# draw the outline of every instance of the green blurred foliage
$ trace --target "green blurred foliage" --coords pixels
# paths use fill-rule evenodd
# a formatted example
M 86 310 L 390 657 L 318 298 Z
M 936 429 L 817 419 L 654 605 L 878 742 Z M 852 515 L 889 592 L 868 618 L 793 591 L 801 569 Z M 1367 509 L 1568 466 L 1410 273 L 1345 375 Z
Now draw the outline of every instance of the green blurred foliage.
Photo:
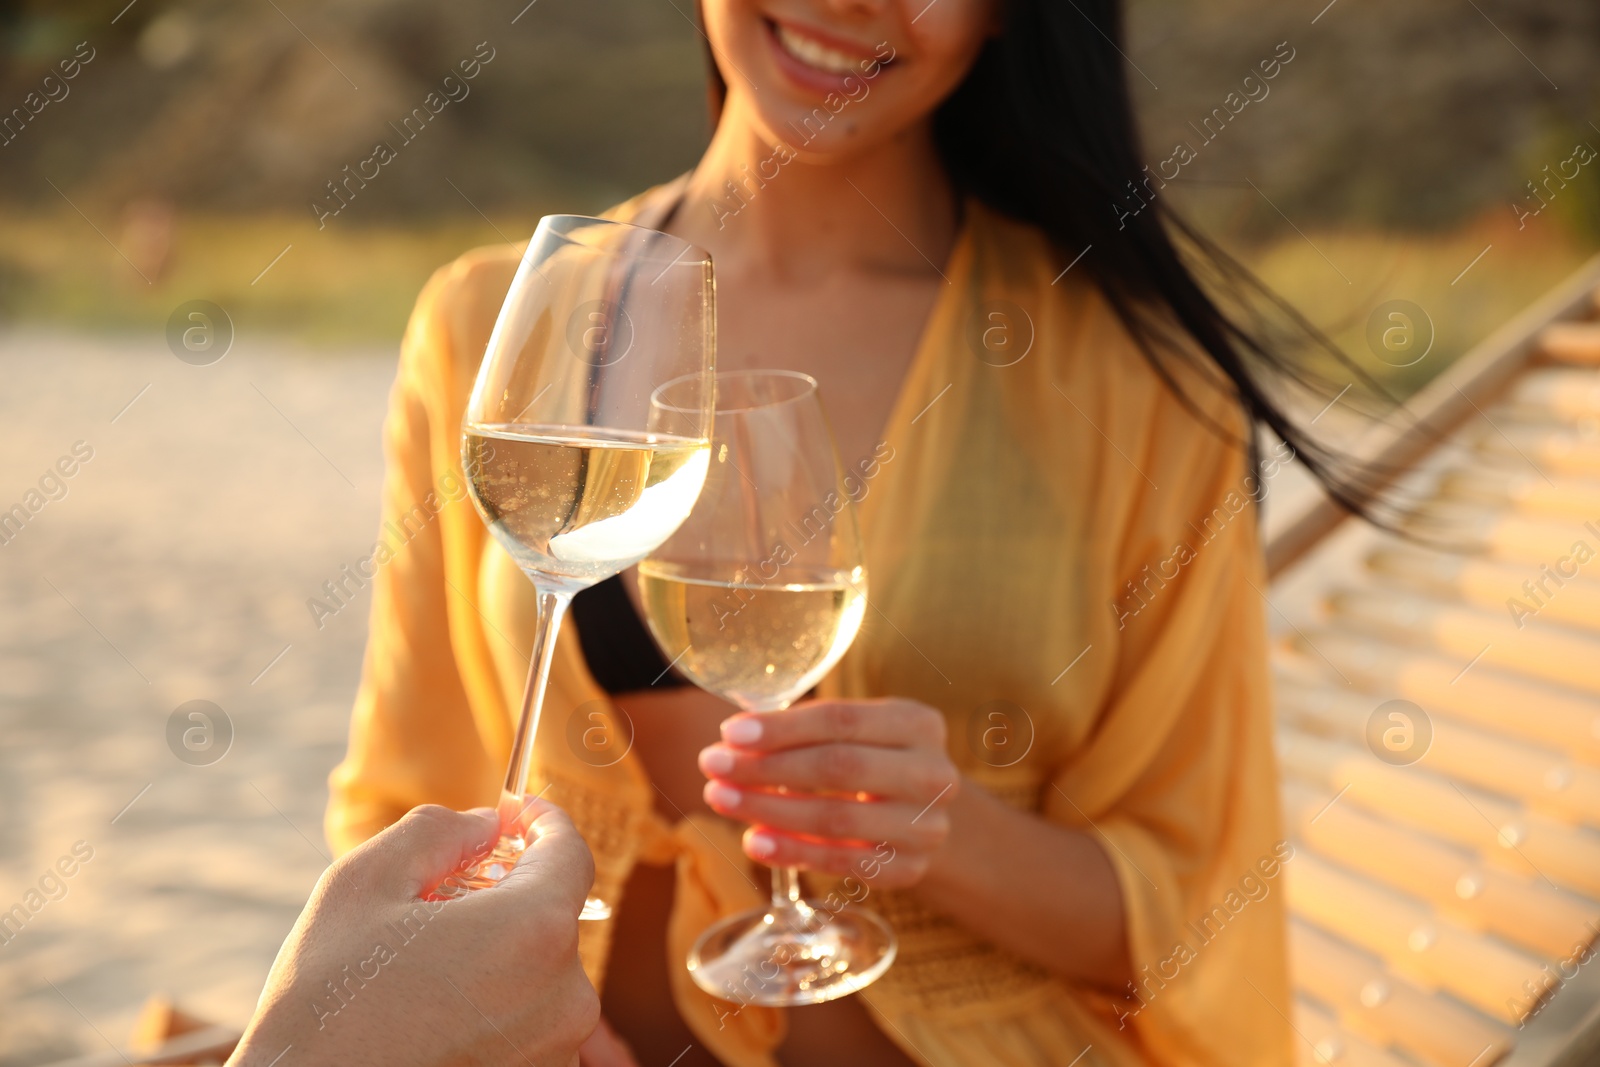
M 82 326 L 156 328 L 180 300 L 208 295 L 265 326 L 328 339 L 398 336 L 411 297 L 432 268 L 475 242 L 522 239 L 544 210 L 597 211 L 692 166 L 706 140 L 705 51 L 691 0 L 280 0 L 239 4 L 216 0 L 0 0 L 0 121 L 82 40 L 96 50 L 63 99 L 46 107 L 0 150 L 0 317 L 66 320 Z M 1438 324 L 1440 358 L 1423 368 L 1376 369 L 1404 389 L 1469 345 L 1578 263 L 1600 239 L 1600 163 L 1590 165 L 1520 231 L 1513 211 L 1544 167 L 1569 157 L 1576 142 L 1600 145 L 1600 4 L 1555 0 L 1414 0 L 1404 5 L 1365 0 L 1130 0 L 1126 56 L 1150 159 L 1164 159 L 1179 140 L 1198 146 L 1197 158 L 1161 193 L 1361 356 L 1364 316 L 1384 298 L 1417 299 Z M 1283 45 L 1295 56 L 1209 143 L 1194 128 Z M 495 58 L 409 143 L 394 129 L 477 50 Z M 382 140 L 398 155 L 319 226 L 313 203 Z M 1459 285 L 1449 281 L 1486 245 L 1495 246 Z M 255 285 L 254 276 L 287 245 L 286 258 Z
M 293 0 L 240 4 L 211 0 L 6 0 L 0 7 L 0 107 L 13 107 L 75 42 L 86 39 L 99 53 L 67 100 L 46 110 L 17 141 L 0 149 L 0 198 L 28 202 L 53 196 L 47 181 L 111 202 L 158 194 L 185 209 L 302 209 L 344 165 L 362 158 L 481 41 L 495 50 L 495 61 L 364 196 L 362 220 L 467 212 L 443 180 L 447 176 L 481 203 L 515 203 L 535 186 L 598 206 L 690 167 L 705 139 L 704 52 L 691 0 L 585 0 Z M 1415 0 L 1406 4 L 1340 0 L 1318 13 L 1325 0 L 1132 0 L 1127 11 L 1129 71 L 1153 158 L 1163 155 L 1284 41 L 1295 51 L 1263 99 L 1243 111 L 1184 177 L 1209 182 L 1251 177 L 1296 221 L 1425 230 L 1454 225 L 1520 189 L 1550 144 L 1600 136 L 1590 123 L 1600 116 L 1600 4 L 1555 0 Z M 1600 230 L 1593 212 L 1574 216 L 1574 223 Z M 1252 218 L 1256 230 L 1270 230 L 1274 212 Z
M 52 198 L 51 182 L 95 202 L 116 205 L 138 197 L 161 197 L 183 210 L 303 210 L 346 165 L 368 157 L 377 141 L 389 141 L 404 157 L 364 191 L 356 217 L 365 222 L 473 213 L 444 179 L 451 179 L 477 203 L 514 204 L 532 188 L 557 191 L 592 208 L 691 166 L 706 135 L 700 37 L 666 0 L 574 4 L 569 0 L 540 0 L 513 23 L 523 5 L 499 0 L 344 0 L 334 3 L 288 0 L 257 4 L 147 0 L 50 5 L 12 3 L 0 17 L 8 62 L 0 82 L 0 107 L 13 107 L 81 40 L 97 52 L 60 103 L 47 106 L 3 152 L 0 197 L 25 204 Z M 411 144 L 403 145 L 393 128 L 483 44 L 495 57 Z

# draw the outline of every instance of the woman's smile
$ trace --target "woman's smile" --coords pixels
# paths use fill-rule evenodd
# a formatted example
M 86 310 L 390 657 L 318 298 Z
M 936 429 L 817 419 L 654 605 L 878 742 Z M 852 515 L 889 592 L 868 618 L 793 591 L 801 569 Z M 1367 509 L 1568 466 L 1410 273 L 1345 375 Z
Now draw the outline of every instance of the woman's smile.
M 844 45 L 839 39 L 793 24 L 768 20 L 768 24 L 775 34 L 782 48 L 792 56 L 813 67 L 833 73 L 844 74 L 855 72 L 862 61 L 870 61 L 875 55 L 870 47 L 853 44 Z
M 877 73 L 890 64 L 883 60 L 884 47 L 862 44 L 792 22 L 764 19 L 767 36 L 779 68 L 789 79 L 808 91 L 825 94 L 848 89 L 847 79 L 859 78 L 867 68 Z

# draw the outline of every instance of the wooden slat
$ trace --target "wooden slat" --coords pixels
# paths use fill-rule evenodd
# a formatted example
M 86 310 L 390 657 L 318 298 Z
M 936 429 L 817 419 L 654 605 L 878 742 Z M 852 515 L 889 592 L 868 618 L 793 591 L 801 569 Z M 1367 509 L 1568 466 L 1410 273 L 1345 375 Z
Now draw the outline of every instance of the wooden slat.
M 1332 1016 L 1305 1001 L 1297 1001 L 1293 1009 L 1294 1028 L 1299 1039 L 1296 1044 L 1296 1067 L 1409 1067 L 1402 1059 L 1341 1028 Z
M 1524 423 L 1509 417 L 1477 435 L 1473 446 L 1479 454 L 1508 462 L 1533 463 L 1547 474 L 1561 474 L 1580 477 L 1600 477 L 1600 435 L 1591 425 L 1569 426 L 1553 426 L 1540 423 Z
M 1348 1030 L 1379 1045 L 1396 1047 L 1429 1067 L 1492 1067 L 1511 1047 L 1510 1032 L 1448 998 L 1421 989 L 1384 968 L 1380 960 L 1303 923 L 1290 922 L 1290 949 L 1295 989 L 1330 1007 Z
M 1464 501 L 1513 511 L 1525 515 L 1572 521 L 1576 526 L 1600 516 L 1600 479 L 1544 474 L 1524 463 L 1514 467 L 1489 469 L 1483 467 L 1451 468 L 1441 475 L 1436 498 L 1447 501 Z
M 1600 697 L 1600 637 L 1535 618 L 1519 631 L 1509 616 L 1442 603 L 1400 593 L 1346 588 L 1333 593 L 1327 600 L 1334 623 L 1354 629 L 1375 632 L 1390 639 L 1478 663 Z
M 1514 799 L 1556 817 L 1600 828 L 1600 769 L 1572 763 L 1560 753 L 1501 733 L 1447 718 L 1430 716 L 1431 741 L 1419 765 L 1445 777 L 1466 781 Z M 1310 732 L 1364 745 L 1369 721 L 1382 702 L 1379 697 L 1331 689 L 1312 689 L 1285 679 L 1277 685 L 1277 706 L 1287 720 Z
M 1504 403 L 1521 418 L 1573 423 L 1600 416 L 1600 379 L 1591 368 L 1552 368 L 1535 370 L 1521 376 L 1510 391 Z
M 1477 856 L 1418 831 L 1376 817 L 1355 806 L 1334 802 L 1334 795 L 1293 781 L 1284 783 L 1285 824 L 1299 841 L 1324 857 L 1399 892 L 1408 894 L 1468 929 L 1490 932 L 1548 962 L 1566 959 L 1591 943 L 1600 927 L 1600 903 L 1557 890 L 1541 880 L 1523 878 L 1481 864 Z
M 1567 689 L 1534 682 L 1478 664 L 1463 673 L 1466 661 L 1452 661 L 1424 651 L 1412 651 L 1349 632 L 1314 628 L 1303 631 L 1303 657 L 1327 663 L 1341 675 L 1367 690 L 1413 701 L 1433 715 L 1451 715 L 1562 751 L 1592 766 L 1600 766 L 1600 700 Z M 1538 707 L 1539 715 L 1506 715 L 1507 709 Z
M 1466 551 L 1485 552 L 1505 561 L 1527 564 L 1535 570 L 1570 555 L 1579 541 L 1586 541 L 1590 547 L 1600 549 L 1595 533 L 1586 524 L 1573 520 L 1519 514 L 1478 505 L 1450 502 L 1424 501 L 1400 519 L 1400 529 L 1424 542 Z
M 1600 322 L 1572 322 L 1554 324 L 1539 332 L 1537 346 L 1540 354 L 1553 360 L 1573 364 L 1600 365 Z
M 1291 773 L 1342 795 L 1341 803 L 1352 802 L 1373 813 L 1474 850 L 1487 862 L 1529 877 L 1540 876 L 1589 898 L 1600 898 L 1600 837 L 1511 803 L 1414 768 L 1384 765 L 1367 751 L 1286 728 L 1278 731 L 1281 763 Z
M 1537 986 L 1544 964 L 1530 955 L 1463 928 L 1402 895 L 1380 887 L 1305 851 L 1284 866 L 1291 913 L 1383 958 L 1393 968 L 1429 988 L 1444 989 L 1491 1017 L 1514 1025 L 1524 1014 L 1517 1006 L 1526 1002 L 1525 982 Z
M 1577 577 L 1562 579 L 1559 586 L 1534 568 L 1482 558 L 1451 555 L 1399 543 L 1371 553 L 1365 562 L 1375 580 L 1439 597 L 1452 598 L 1484 609 L 1507 611 L 1506 602 L 1514 596 L 1537 608 L 1537 617 L 1600 633 L 1600 555 L 1596 557 L 1592 575 L 1581 571 Z M 1524 589 L 1524 583 L 1546 582 L 1545 591 Z M 1592 546 L 1600 554 L 1600 537 Z

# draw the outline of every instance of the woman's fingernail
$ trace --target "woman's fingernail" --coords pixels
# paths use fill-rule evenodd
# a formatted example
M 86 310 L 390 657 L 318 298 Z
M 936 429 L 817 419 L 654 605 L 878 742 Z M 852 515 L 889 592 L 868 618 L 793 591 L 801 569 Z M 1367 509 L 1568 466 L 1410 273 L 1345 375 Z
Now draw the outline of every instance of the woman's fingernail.
M 758 741 L 762 734 L 762 725 L 758 719 L 752 716 L 732 718 L 723 722 L 721 729 L 723 739 L 730 744 L 749 745 Z
M 708 804 L 715 809 L 732 809 L 737 807 L 742 799 L 741 791 L 724 783 L 713 781 L 707 785 L 704 794 Z
M 773 837 L 764 832 L 756 832 L 747 837 L 746 852 L 756 859 L 764 859 L 774 855 L 777 850 L 777 843 Z
M 700 765 L 704 772 L 710 775 L 722 775 L 731 771 L 734 763 L 734 758 L 732 753 L 718 746 L 712 746 L 702 750 L 700 757 Z

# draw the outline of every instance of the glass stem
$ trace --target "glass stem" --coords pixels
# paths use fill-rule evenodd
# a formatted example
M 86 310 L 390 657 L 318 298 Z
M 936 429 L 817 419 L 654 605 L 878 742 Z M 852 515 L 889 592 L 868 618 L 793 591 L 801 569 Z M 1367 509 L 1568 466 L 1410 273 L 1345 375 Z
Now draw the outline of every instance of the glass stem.
M 537 586 L 537 617 L 528 678 L 501 804 L 511 803 L 513 811 L 520 812 L 535 766 L 537 733 L 559 629 L 571 600 L 571 595 L 549 591 Z
M 771 867 L 773 903 L 775 907 L 782 909 L 791 908 L 802 899 L 798 868 L 788 867 Z
M 819 924 L 818 918 L 819 914 L 803 897 L 799 879 L 800 869 L 792 867 L 772 867 L 772 904 L 769 913 L 778 920 L 780 928 L 794 935 L 813 931 Z
M 800 869 L 795 867 L 783 867 L 773 866 L 771 870 L 772 894 L 772 914 L 788 917 L 788 925 L 809 926 L 815 912 L 804 899 L 800 881 Z
M 771 870 L 772 891 L 771 914 L 785 917 L 790 924 L 808 925 L 816 913 L 805 901 L 801 890 L 799 868 L 773 866 Z M 741 710 L 748 712 L 762 713 L 786 709 L 792 701 L 784 700 L 774 704 L 740 704 Z

